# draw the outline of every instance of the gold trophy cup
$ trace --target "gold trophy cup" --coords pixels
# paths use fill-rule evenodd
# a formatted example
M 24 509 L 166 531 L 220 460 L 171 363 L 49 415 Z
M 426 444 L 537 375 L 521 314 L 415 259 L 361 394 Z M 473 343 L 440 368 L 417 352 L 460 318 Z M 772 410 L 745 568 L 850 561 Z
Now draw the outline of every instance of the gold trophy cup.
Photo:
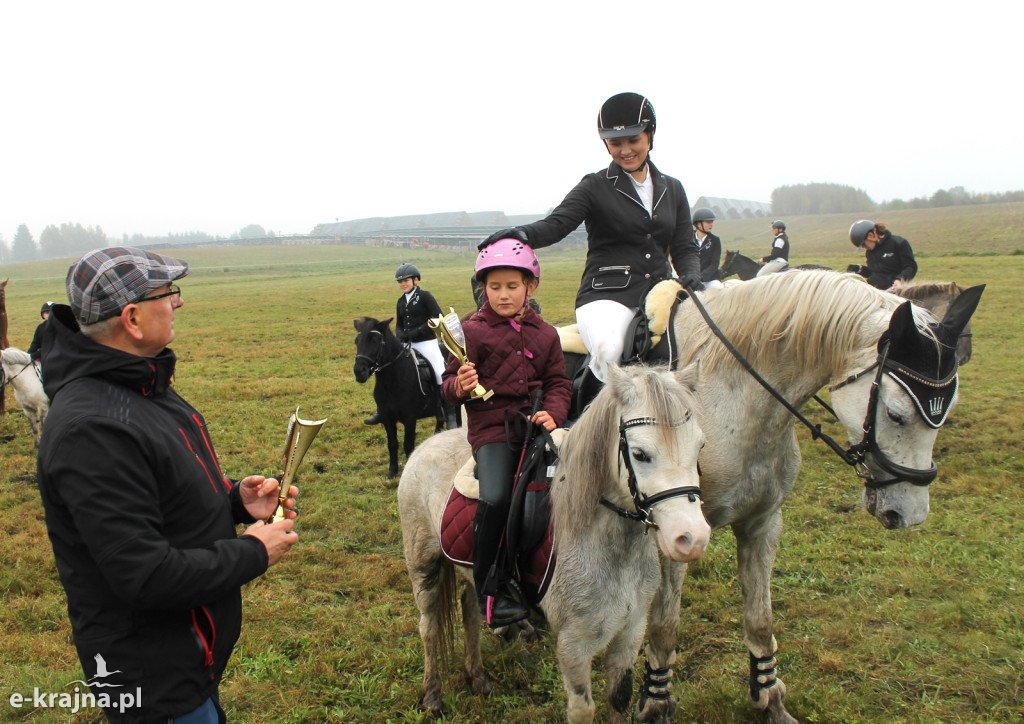
M 289 419 L 285 446 L 283 456 L 285 463 L 285 468 L 280 483 L 279 504 L 274 514 L 267 522 L 272 523 L 285 519 L 285 502 L 288 496 L 288 491 L 305 454 L 327 419 L 316 421 L 304 420 L 299 417 L 299 407 Z
M 428 326 L 434 331 L 438 338 L 450 352 L 454 356 L 464 365 L 469 365 L 465 347 L 465 338 L 459 317 L 450 306 L 450 313 L 445 316 L 439 316 L 435 319 L 428 320 Z M 486 390 L 482 385 L 478 384 L 470 393 L 469 398 L 487 400 L 494 394 L 492 390 Z

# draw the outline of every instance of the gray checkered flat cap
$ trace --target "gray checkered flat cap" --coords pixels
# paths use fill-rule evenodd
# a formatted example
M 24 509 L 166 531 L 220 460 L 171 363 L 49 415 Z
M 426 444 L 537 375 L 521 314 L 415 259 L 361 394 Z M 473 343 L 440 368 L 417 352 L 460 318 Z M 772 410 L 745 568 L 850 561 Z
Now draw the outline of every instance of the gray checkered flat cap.
M 188 266 L 185 261 L 130 247 L 112 247 L 90 251 L 69 268 L 66 285 L 70 306 L 80 324 L 92 324 L 117 315 L 129 304 L 137 303 L 150 292 L 188 275 Z

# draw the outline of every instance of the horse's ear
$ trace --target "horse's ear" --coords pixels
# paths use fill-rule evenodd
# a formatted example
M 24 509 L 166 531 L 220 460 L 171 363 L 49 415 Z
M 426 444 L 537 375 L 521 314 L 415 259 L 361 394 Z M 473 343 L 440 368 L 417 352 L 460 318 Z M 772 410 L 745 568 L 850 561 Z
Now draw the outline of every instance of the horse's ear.
M 606 384 L 611 390 L 616 399 L 623 402 L 621 393 L 625 386 L 628 376 L 615 362 L 609 362 L 606 366 Z
M 898 345 L 902 341 L 909 339 L 916 339 L 919 334 L 913 316 L 913 307 L 912 302 L 908 301 L 901 304 L 893 313 L 890 319 L 888 337 L 894 345 Z
M 965 290 L 951 302 L 941 323 L 947 335 L 951 335 L 952 339 L 957 339 L 977 308 L 986 285 L 982 284 Z
M 675 379 L 692 393 L 696 393 L 700 370 L 700 361 L 699 359 L 678 370 L 675 374 Z
M 394 318 L 395 317 L 391 317 L 380 321 L 379 325 L 381 329 L 387 329 L 390 325 Z

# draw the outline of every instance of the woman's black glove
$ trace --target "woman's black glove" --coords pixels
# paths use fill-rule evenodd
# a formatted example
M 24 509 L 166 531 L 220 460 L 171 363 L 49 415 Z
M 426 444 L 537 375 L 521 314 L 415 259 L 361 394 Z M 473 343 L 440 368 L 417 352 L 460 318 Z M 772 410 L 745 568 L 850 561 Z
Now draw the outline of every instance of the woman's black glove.
M 704 291 L 705 287 L 702 281 L 697 277 L 693 275 L 687 275 L 679 279 L 679 281 L 683 286 L 683 287 L 691 291 Z
M 497 241 L 504 238 L 513 238 L 518 240 L 529 246 L 529 241 L 526 232 L 518 227 L 513 228 L 506 228 L 492 234 L 477 245 L 478 252 Z
M 862 274 L 862 265 L 856 264 L 851 264 L 846 268 L 846 272 L 851 273 Z

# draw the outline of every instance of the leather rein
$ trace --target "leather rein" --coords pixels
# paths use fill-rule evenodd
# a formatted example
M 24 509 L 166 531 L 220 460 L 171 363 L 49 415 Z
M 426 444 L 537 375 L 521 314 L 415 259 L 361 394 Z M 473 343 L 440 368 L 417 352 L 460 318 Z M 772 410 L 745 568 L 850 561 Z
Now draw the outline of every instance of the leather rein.
M 761 376 L 728 339 L 712 319 L 698 296 L 687 289 L 688 294 L 711 330 L 733 356 L 753 378 L 809 430 L 814 441 L 820 439 L 827 445 L 846 463 L 856 469 L 856 473 L 868 488 L 880 488 L 903 481 L 920 486 L 928 486 L 938 474 L 934 460 L 928 469 L 909 468 L 895 463 L 880 449 L 875 436 L 875 427 L 881 378 L 887 366 L 890 343 L 886 342 L 875 363 L 829 389 L 838 389 L 877 369 L 872 385 L 866 414 L 863 426 L 863 435 L 860 442 L 845 449 L 830 436 L 822 431 L 821 426 L 813 423 L 790 403 Z M 881 469 L 894 477 L 881 481 L 875 479 L 866 463 L 869 453 Z M 834 415 L 834 411 L 815 395 L 815 399 Z

